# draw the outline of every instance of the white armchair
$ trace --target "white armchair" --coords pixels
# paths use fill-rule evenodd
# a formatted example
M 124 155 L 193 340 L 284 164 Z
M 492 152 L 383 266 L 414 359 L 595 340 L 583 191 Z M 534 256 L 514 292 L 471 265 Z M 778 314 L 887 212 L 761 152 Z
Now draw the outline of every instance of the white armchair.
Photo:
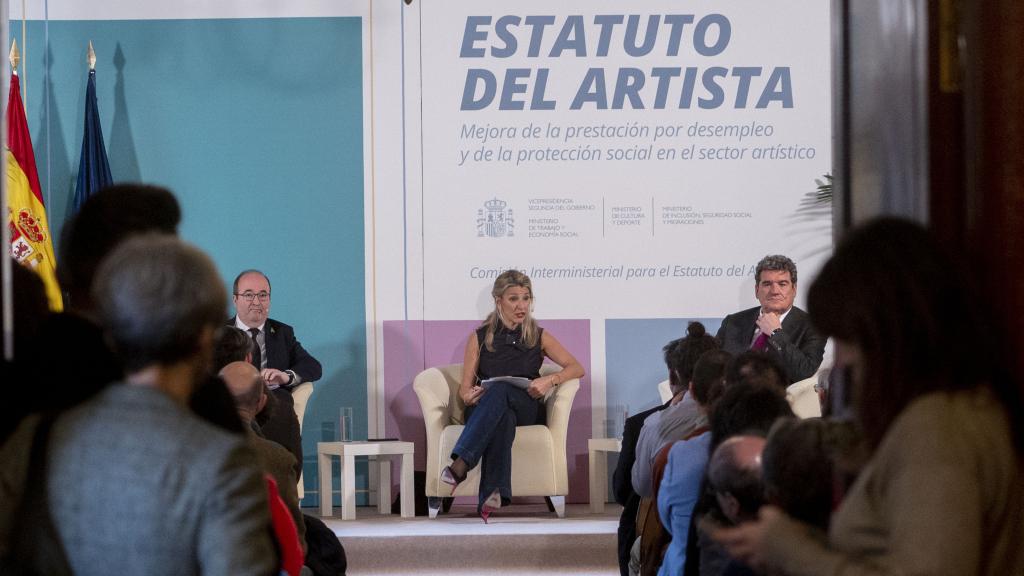
M 512 493 L 516 496 L 543 496 L 548 498 L 559 517 L 564 517 L 564 502 L 569 490 L 566 449 L 566 439 L 571 406 L 579 387 L 579 379 L 571 379 L 553 388 L 545 398 L 548 425 L 518 426 L 512 450 Z M 426 430 L 426 489 L 430 518 L 436 517 L 442 498 L 450 496 L 450 486 L 440 481 L 440 471 L 449 463 L 452 450 L 464 427 L 464 405 L 458 393 L 461 378 L 462 364 L 455 364 L 427 369 L 416 376 L 413 386 L 421 404 Z M 474 496 L 478 494 L 480 470 L 478 466 L 469 472 L 466 480 L 459 484 L 453 496 Z M 559 370 L 554 365 L 546 364 L 541 369 L 542 375 Z
M 298 421 L 300 433 L 301 433 L 305 409 L 309 399 L 313 391 L 313 384 L 310 382 L 303 382 L 292 390 L 293 405 Z M 300 500 L 304 497 L 304 484 L 301 475 L 297 480 L 297 493 Z M 301 468 L 303 463 L 299 463 Z
M 794 383 L 787 387 L 786 397 L 795 415 L 802 419 L 820 417 L 821 415 L 821 406 L 819 396 L 815 386 L 818 381 L 818 373 L 806 379 Z

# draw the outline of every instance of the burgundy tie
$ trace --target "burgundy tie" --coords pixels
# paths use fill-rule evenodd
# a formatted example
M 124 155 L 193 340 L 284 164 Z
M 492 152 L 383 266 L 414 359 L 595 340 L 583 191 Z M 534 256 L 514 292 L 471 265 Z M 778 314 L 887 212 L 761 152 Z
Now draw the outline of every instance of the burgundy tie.
M 751 345 L 751 349 L 760 352 L 766 352 L 768 348 L 768 344 L 769 336 L 760 331 L 757 337 Z

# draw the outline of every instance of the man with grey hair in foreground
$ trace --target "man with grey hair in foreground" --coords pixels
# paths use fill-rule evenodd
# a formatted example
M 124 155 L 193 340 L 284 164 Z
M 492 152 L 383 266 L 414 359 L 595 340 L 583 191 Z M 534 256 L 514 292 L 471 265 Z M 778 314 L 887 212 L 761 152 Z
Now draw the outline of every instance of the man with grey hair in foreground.
M 124 370 L 124 381 L 106 387 L 87 401 L 55 417 L 28 417 L 0 452 L 0 555 L 16 555 L 16 564 L 39 573 L 183 575 L 217 574 L 276 575 L 278 560 L 269 532 L 270 520 L 265 486 L 244 437 L 232 435 L 197 418 L 185 405 L 194 388 L 209 369 L 215 332 L 225 316 L 226 292 L 211 260 L 199 250 L 171 236 L 145 235 L 125 241 L 104 260 L 93 283 L 92 293 L 101 323 Z M 60 523 L 52 522 L 59 510 Z
M 714 496 L 719 507 L 708 514 L 711 527 L 716 521 L 725 525 L 734 526 L 756 518 L 764 500 L 764 486 L 762 468 L 762 454 L 767 441 L 763 437 L 754 435 L 737 435 L 727 439 L 715 449 L 708 464 L 707 477 L 708 489 Z M 754 576 L 754 572 L 742 562 L 723 556 L 717 559 L 723 561 L 721 567 L 713 563 L 709 566 L 701 565 L 702 573 L 706 567 L 710 572 L 724 576 Z M 716 558 L 713 554 L 709 556 L 702 555 L 702 560 Z
M 826 340 L 813 330 L 807 313 L 794 305 L 797 287 L 797 271 L 795 263 L 784 255 L 767 255 L 757 264 L 755 275 L 755 297 L 760 302 L 758 306 L 726 316 L 723 320 L 717 336 L 722 345 L 722 349 L 734 355 L 750 350 L 764 352 L 778 361 L 785 369 L 789 384 L 814 376 L 822 361 Z
M 305 523 L 299 505 L 294 470 L 295 458 L 286 448 L 261 436 L 258 431 L 258 426 L 254 423 L 256 415 L 267 402 L 266 388 L 261 374 L 251 363 L 244 361 L 237 361 L 228 364 L 218 373 L 233 397 L 241 420 L 247 429 L 251 445 L 257 455 L 261 468 L 276 480 L 279 495 L 291 514 L 296 526 L 300 546 L 305 550 Z
M 762 477 L 762 455 L 766 441 L 762 436 L 738 435 L 729 438 L 716 448 L 710 459 L 708 466 L 708 481 L 710 490 L 714 493 L 720 510 L 728 521 L 733 524 L 755 518 L 764 500 L 764 491 Z

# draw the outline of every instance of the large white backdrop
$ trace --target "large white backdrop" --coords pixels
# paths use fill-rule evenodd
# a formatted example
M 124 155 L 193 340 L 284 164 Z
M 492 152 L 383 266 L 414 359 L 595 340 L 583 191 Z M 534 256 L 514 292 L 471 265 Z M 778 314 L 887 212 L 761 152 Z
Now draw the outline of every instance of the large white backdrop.
M 606 405 L 625 412 L 626 386 L 642 384 L 605 378 L 630 360 L 614 348 L 626 333 L 650 338 L 656 372 L 662 333 L 652 336 L 655 323 L 686 318 L 714 319 L 754 304 L 752 266 L 767 253 L 785 253 L 798 262 L 803 291 L 832 248 L 829 210 L 807 205 L 819 179 L 831 171 L 830 21 L 828 3 L 813 0 L 753 2 L 594 2 L 418 0 L 399 11 L 383 8 L 374 17 L 374 200 L 368 208 L 370 320 L 377 329 L 370 361 L 379 376 L 405 353 L 403 346 L 386 343 L 380 327 L 389 320 L 425 321 L 410 330 L 429 347 L 441 332 L 431 322 L 480 320 L 492 306 L 488 292 L 495 273 L 513 266 L 534 277 L 537 318 L 587 321 L 586 348 L 593 434 L 608 433 Z M 380 419 L 397 401 L 373 382 Z M 437 354 L 422 352 L 421 362 L 437 361 Z
M 803 197 L 830 168 L 828 10 L 825 2 L 573 2 L 422 2 L 419 45 L 420 87 L 410 95 L 422 97 L 422 197 L 423 317 L 429 319 L 476 318 L 488 304 L 481 292 L 496 271 L 515 266 L 529 273 L 541 287 L 544 316 L 564 318 L 659 318 L 719 316 L 752 302 L 748 279 L 752 263 L 768 252 L 791 254 L 807 270 L 830 242 L 827 226 L 809 225 L 796 214 Z

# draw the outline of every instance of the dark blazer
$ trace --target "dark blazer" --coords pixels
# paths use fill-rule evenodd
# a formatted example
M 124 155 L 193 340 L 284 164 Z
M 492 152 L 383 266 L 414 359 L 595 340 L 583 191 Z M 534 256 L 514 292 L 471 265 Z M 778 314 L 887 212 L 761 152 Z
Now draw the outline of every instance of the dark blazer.
M 822 362 L 826 339 L 814 331 L 806 312 L 794 306 L 783 321 L 781 331 L 769 339 L 768 354 L 777 360 L 785 369 L 790 384 L 811 377 L 817 370 Z M 717 334 L 724 350 L 735 355 L 749 350 L 753 339 L 760 306 L 752 308 L 726 316 Z
M 322 365 L 304 349 L 294 335 L 294 330 L 290 325 L 268 318 L 264 327 L 267 358 L 267 367 L 283 371 L 291 369 L 304 382 L 312 382 L 320 379 L 322 375 Z M 235 318 L 231 318 L 227 324 L 235 325 Z
M 300 545 L 305 549 L 306 545 L 305 537 L 306 529 L 305 522 L 299 506 L 299 502 L 297 494 L 297 477 L 295 473 L 295 458 L 289 451 L 277 443 L 262 437 L 253 432 L 249 432 L 250 445 L 256 454 L 262 470 L 274 478 L 278 486 L 279 495 L 287 506 L 296 525 Z
M 302 382 L 311 382 L 320 379 L 322 375 L 322 365 L 304 349 L 295 337 L 293 328 L 287 324 L 268 318 L 264 326 L 264 333 L 267 361 L 267 367 L 283 371 L 292 369 Z M 301 431 L 289 388 L 281 387 L 271 391 L 268 395 L 268 404 L 263 411 L 258 414 L 256 420 L 264 437 L 280 444 L 289 450 L 295 458 L 296 476 L 301 476 L 301 470 L 304 460 L 301 441 Z M 226 323 L 231 326 L 235 326 L 236 318 L 232 317 Z
M 631 481 L 631 473 L 635 460 L 635 453 L 643 423 L 650 414 L 665 409 L 670 404 L 667 402 L 662 405 L 652 408 L 629 417 L 625 420 L 621 448 L 616 468 L 613 474 L 613 494 L 616 502 L 624 506 L 617 531 L 620 572 L 623 576 L 627 576 L 630 550 L 636 538 L 636 517 L 639 506 L 640 498 L 633 488 Z

